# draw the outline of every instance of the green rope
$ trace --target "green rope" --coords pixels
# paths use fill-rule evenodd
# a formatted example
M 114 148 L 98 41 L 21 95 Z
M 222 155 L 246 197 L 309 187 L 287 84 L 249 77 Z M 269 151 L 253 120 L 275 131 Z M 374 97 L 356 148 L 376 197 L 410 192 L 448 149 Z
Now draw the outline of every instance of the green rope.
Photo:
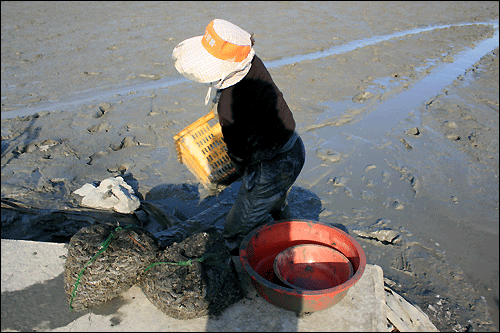
M 156 262 L 149 265 L 142 271 L 145 272 L 150 268 L 157 265 L 164 264 L 169 264 L 183 266 L 192 266 L 193 261 L 194 262 L 203 262 L 205 259 L 222 254 L 223 253 L 216 253 L 212 254 L 208 254 L 199 258 L 195 259 L 188 259 L 187 261 L 175 262 Z
M 72 292 L 72 296 L 70 302 L 70 309 L 73 310 L 72 303 L 74 298 L 76 294 L 76 291 L 80 282 L 80 280 L 84 272 L 84 271 L 96 258 L 107 249 L 111 241 L 115 236 L 114 236 L 113 232 L 111 232 L 107 239 L 101 243 L 101 248 L 80 271 L 79 273 Z M 123 229 L 133 226 L 132 224 L 122 228 L 118 226 L 114 231 L 117 232 Z

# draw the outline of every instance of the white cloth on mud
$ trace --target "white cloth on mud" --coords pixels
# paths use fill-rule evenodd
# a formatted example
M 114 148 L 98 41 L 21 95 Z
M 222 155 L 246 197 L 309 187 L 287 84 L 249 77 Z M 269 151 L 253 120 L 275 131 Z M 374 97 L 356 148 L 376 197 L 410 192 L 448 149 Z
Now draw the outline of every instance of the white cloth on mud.
M 121 213 L 133 213 L 140 205 L 140 200 L 136 197 L 132 187 L 125 182 L 122 177 L 118 176 L 119 177 L 105 179 L 96 187 L 92 184 L 87 183 L 79 189 L 72 192 L 83 197 L 83 198 L 80 204 L 82 206 L 100 209 L 112 209 Z

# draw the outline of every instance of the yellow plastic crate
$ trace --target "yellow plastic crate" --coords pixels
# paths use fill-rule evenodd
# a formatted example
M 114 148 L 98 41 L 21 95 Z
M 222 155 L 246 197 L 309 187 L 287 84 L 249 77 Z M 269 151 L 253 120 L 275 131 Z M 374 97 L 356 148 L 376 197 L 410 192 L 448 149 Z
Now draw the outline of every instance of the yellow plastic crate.
M 235 171 L 234 165 L 227 154 L 227 148 L 223 139 L 220 125 L 214 114 L 212 109 L 208 114 L 200 118 L 174 136 L 175 145 L 179 162 L 185 164 L 188 168 L 206 188 L 211 189 L 218 186 L 218 183 L 229 178 Z

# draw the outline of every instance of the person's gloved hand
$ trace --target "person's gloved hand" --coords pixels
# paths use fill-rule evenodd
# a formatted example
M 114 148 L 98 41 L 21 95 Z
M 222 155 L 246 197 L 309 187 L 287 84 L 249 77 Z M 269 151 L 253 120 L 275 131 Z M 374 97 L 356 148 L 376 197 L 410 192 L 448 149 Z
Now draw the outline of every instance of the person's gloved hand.
M 219 185 L 228 186 L 234 182 L 240 179 L 244 173 L 244 167 L 241 166 L 234 163 L 232 164 L 235 164 L 234 169 L 235 170 L 231 172 L 229 176 L 226 177 L 222 180 L 217 183 Z
M 230 175 L 221 181 L 218 182 L 218 185 L 228 186 L 232 183 L 238 180 L 243 176 L 245 169 L 245 164 L 244 164 L 242 159 L 230 153 L 227 154 L 230 158 L 232 162 L 234 169 L 230 174 Z

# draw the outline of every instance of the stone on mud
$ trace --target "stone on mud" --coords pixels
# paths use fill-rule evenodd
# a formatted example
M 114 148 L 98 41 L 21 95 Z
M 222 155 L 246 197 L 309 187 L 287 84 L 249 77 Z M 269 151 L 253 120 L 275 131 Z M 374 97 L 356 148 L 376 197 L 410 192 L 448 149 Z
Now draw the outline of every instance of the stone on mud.
M 121 213 L 133 213 L 140 205 L 139 199 L 135 196 L 134 191 L 131 186 L 126 183 L 122 177 L 118 176 L 119 177 L 105 179 L 97 187 L 88 183 L 79 189 L 72 192 L 83 197 L 80 204 L 85 207 L 88 207 L 100 209 L 112 209 Z

